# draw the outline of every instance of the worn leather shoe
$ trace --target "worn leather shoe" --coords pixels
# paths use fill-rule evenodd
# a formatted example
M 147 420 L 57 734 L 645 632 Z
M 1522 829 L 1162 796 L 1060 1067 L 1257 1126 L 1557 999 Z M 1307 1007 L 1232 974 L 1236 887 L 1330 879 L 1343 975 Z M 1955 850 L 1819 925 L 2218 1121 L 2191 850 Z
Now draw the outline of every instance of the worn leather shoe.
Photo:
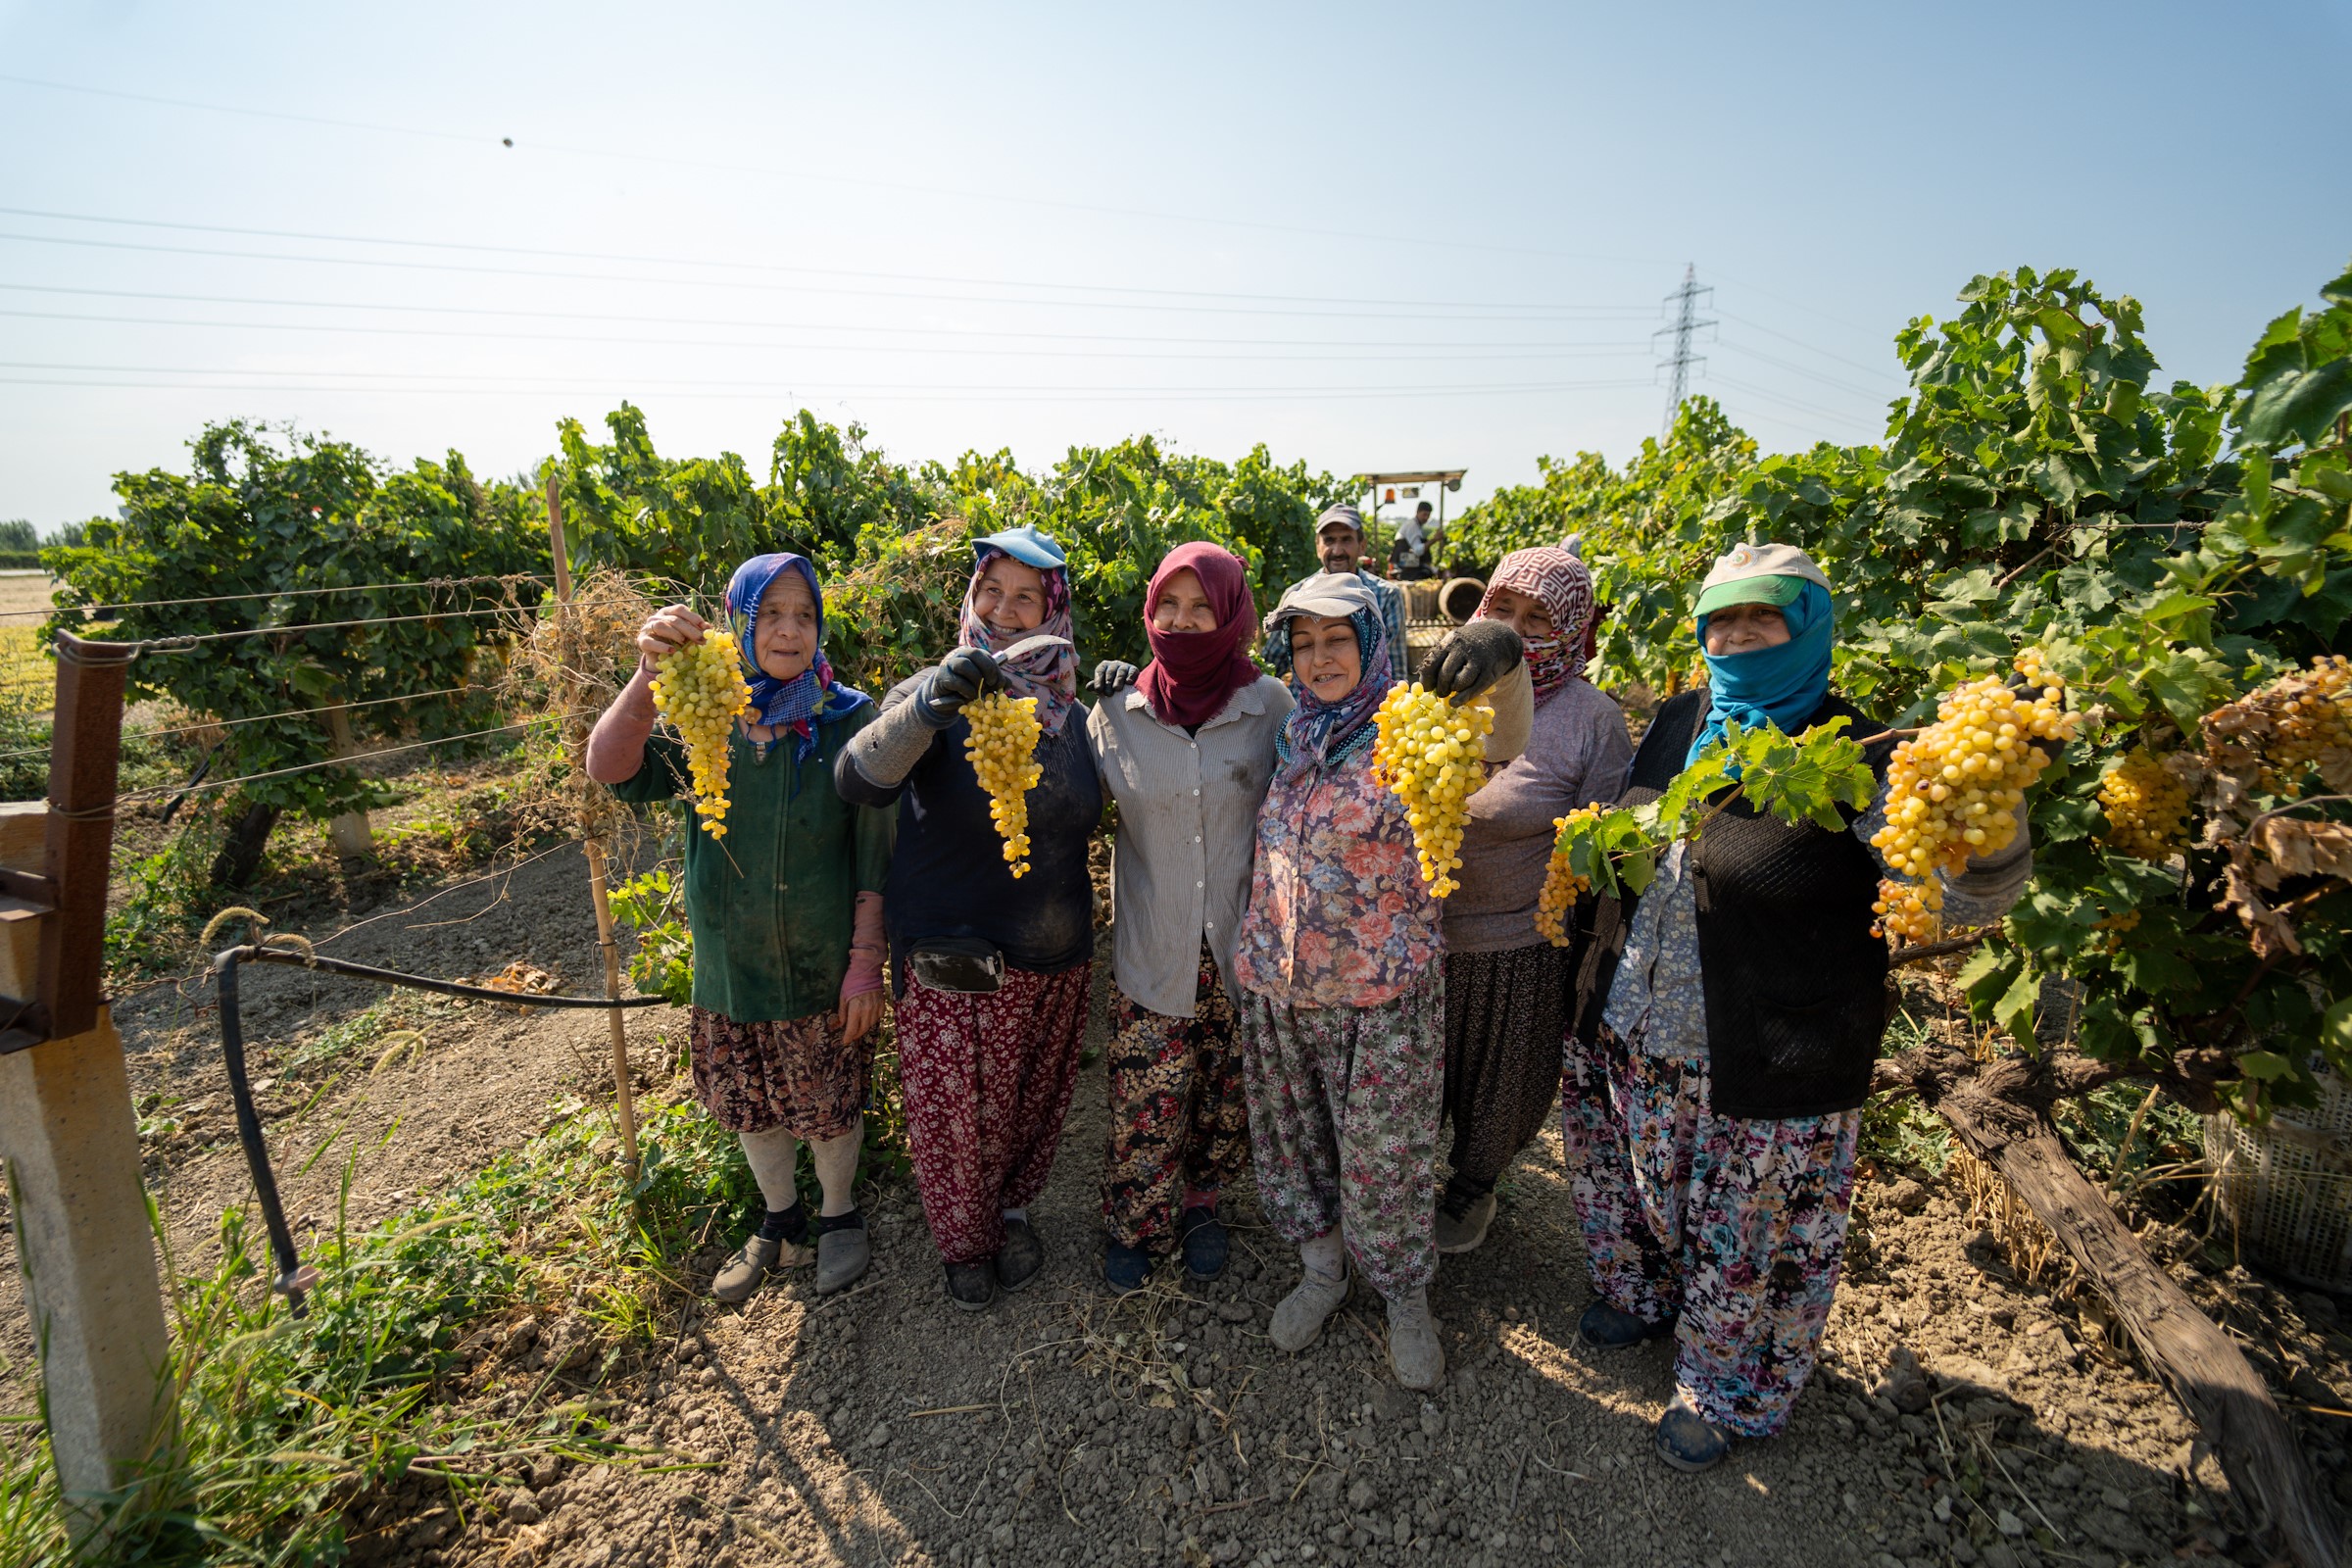
M 1041 1240 L 1027 1219 L 1006 1221 L 1004 1241 L 995 1259 L 995 1276 L 999 1289 L 1015 1293 L 1031 1284 L 1041 1272 L 1045 1259 L 1045 1250 Z
M 1142 1289 L 1148 1280 L 1152 1265 L 1150 1254 L 1141 1249 L 1126 1246 L 1114 1240 L 1106 1240 L 1102 1273 L 1105 1282 L 1115 1294 L 1126 1295 Z
M 1185 1210 L 1178 1220 L 1178 1233 L 1188 1274 L 1194 1282 L 1208 1283 L 1220 1278 L 1227 1265 L 1230 1248 L 1228 1233 L 1212 1207 L 1193 1207 Z
M 1659 1457 L 1670 1467 L 1688 1473 L 1703 1472 L 1718 1464 L 1727 1454 L 1730 1445 L 1727 1435 L 1706 1420 L 1679 1395 L 1663 1413 L 1656 1428 L 1654 1446 Z
M 947 1292 L 955 1305 L 961 1310 L 975 1312 L 983 1310 L 992 1302 L 995 1293 L 993 1259 L 982 1259 L 977 1261 L 945 1264 Z
M 1654 1326 L 1635 1315 L 1621 1311 L 1604 1301 L 1595 1300 L 1579 1318 L 1578 1337 L 1589 1347 L 1601 1349 L 1629 1348 L 1651 1339 L 1663 1337 L 1674 1329 L 1673 1320 Z
M 815 1293 L 820 1296 L 832 1295 L 848 1288 L 867 1271 L 871 1259 L 870 1239 L 862 1223 L 858 1225 L 839 1227 L 821 1232 L 816 1242 Z
M 711 1282 L 711 1295 L 716 1300 L 735 1305 L 749 1299 L 757 1292 L 769 1272 L 808 1260 L 808 1250 L 777 1239 L 764 1238 L 756 1232 L 718 1269 Z

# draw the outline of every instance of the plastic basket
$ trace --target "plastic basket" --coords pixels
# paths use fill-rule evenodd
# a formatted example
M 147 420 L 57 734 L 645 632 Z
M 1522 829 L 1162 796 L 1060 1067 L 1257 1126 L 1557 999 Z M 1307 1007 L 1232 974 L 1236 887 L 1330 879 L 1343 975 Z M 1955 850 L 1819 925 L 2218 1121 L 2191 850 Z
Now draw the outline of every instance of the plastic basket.
M 2217 1207 L 2235 1232 L 2242 1256 L 2293 1281 L 2332 1291 L 2352 1290 L 2352 1086 L 2332 1071 L 2321 1071 L 2319 1102 L 2314 1107 L 2278 1110 L 2266 1127 L 2250 1127 L 2224 1113 L 2206 1118 L 2203 1141 L 2212 1171 Z

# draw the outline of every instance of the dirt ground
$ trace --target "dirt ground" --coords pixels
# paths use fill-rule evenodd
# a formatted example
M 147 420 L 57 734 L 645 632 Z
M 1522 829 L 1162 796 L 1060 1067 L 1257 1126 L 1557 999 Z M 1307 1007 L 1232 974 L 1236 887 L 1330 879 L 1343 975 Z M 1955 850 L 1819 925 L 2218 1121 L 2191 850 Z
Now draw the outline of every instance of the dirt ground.
M 1037 1220 L 1052 1255 L 1038 1284 L 975 1316 L 951 1308 L 913 1193 L 901 1184 L 869 1203 L 876 1262 L 865 1284 L 820 1304 L 803 1274 L 772 1285 L 743 1309 L 695 1304 L 643 1374 L 606 1389 L 619 1433 L 664 1457 L 623 1465 L 548 1463 L 484 1513 L 418 1482 L 355 1511 L 359 1562 L 387 1564 L 710 1564 L 1445 1563 L 1479 1568 L 1542 1557 L 1629 1565 L 2143 1564 L 2203 1555 L 2264 1560 L 2234 1530 L 2217 1471 L 2169 1398 L 2110 1347 L 2094 1303 L 2018 1283 L 1996 1241 L 1968 1222 L 1954 1185 L 1885 1171 L 1859 1189 L 1850 1260 L 1816 1375 L 1786 1437 L 1737 1446 L 1724 1467 L 1695 1479 L 1667 1471 L 1649 1452 L 1650 1426 L 1672 1387 L 1667 1346 L 1602 1355 L 1577 1347 L 1574 1323 L 1589 1298 L 1554 1132 L 1522 1156 L 1487 1246 L 1445 1262 L 1432 1295 L 1450 1364 L 1445 1388 L 1424 1399 L 1388 1377 L 1379 1302 L 1360 1292 L 1310 1351 L 1284 1356 L 1263 1338 L 1270 1306 L 1296 1282 L 1296 1260 L 1236 1194 L 1236 1263 L 1221 1283 L 1191 1289 L 1163 1272 L 1146 1294 L 1114 1301 L 1099 1286 L 1096 1206 L 1105 1117 L 1100 1065 L 1082 1082 Z M 373 1077 L 359 1071 L 307 1114 L 267 1090 L 297 1230 L 329 1222 L 337 1161 L 294 1173 L 321 1139 L 384 1140 L 356 1174 L 354 1221 L 393 1212 L 546 1126 L 559 1096 L 598 1094 L 606 1024 L 594 1013 L 509 1014 L 476 1007 L 430 1023 L 422 1061 Z M 567 848 L 500 878 L 403 903 L 323 943 L 323 952 L 433 974 L 481 974 L 519 957 L 585 987 L 596 972 L 583 865 Z M 183 1266 L 201 1256 L 220 1209 L 250 1193 L 230 1130 L 212 1016 L 168 985 L 123 996 L 117 1010 L 138 1090 L 181 1097 L 177 1130 L 153 1139 L 148 1172 Z M 2152 1238 L 2209 1307 L 2227 1310 L 2290 1400 L 2340 1411 L 2352 1349 L 2330 1298 L 2277 1289 L 2204 1256 L 2185 1234 Z M 247 1030 L 279 1056 L 380 997 L 371 989 L 281 969 L 248 972 Z M 680 1017 L 661 1007 L 629 1015 L 642 1080 L 666 1083 Z M 486 1353 L 455 1398 L 513 1356 L 543 1358 L 578 1326 L 558 1312 Z M 29 1351 L 11 1237 L 0 1235 L 0 1350 L 21 1367 Z M 2323 1474 L 2344 1486 L 2343 1421 L 2297 1415 Z

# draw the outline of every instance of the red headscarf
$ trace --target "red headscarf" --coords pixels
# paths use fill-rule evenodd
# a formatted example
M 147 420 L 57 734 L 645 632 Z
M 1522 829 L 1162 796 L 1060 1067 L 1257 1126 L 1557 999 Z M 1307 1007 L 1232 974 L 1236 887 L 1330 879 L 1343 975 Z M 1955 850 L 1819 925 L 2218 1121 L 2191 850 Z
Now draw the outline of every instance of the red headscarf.
M 1209 542 L 1189 542 L 1169 552 L 1152 574 L 1144 600 L 1147 631 L 1153 658 L 1137 682 L 1156 718 L 1173 725 L 1195 728 L 1217 715 L 1234 693 L 1258 678 L 1259 672 L 1245 649 L 1257 624 L 1245 565 L 1236 556 Z M 1217 619 L 1216 629 L 1206 632 L 1162 631 L 1151 623 L 1152 612 L 1170 578 L 1189 568 L 1200 580 Z

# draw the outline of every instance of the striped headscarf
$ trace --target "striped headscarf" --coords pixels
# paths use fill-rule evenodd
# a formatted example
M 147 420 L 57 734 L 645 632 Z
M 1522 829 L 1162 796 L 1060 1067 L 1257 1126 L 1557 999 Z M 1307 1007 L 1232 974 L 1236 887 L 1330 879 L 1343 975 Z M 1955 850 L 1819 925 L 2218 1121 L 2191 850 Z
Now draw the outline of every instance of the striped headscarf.
M 1593 616 L 1594 594 L 1589 569 L 1576 555 L 1560 547 L 1541 546 L 1512 552 L 1503 558 L 1491 578 L 1476 613 L 1486 615 L 1499 589 L 1529 595 L 1544 604 L 1553 622 L 1553 636 L 1523 639 L 1534 697 L 1540 702 L 1575 679 L 1583 678 L 1591 652 L 1589 634 Z

